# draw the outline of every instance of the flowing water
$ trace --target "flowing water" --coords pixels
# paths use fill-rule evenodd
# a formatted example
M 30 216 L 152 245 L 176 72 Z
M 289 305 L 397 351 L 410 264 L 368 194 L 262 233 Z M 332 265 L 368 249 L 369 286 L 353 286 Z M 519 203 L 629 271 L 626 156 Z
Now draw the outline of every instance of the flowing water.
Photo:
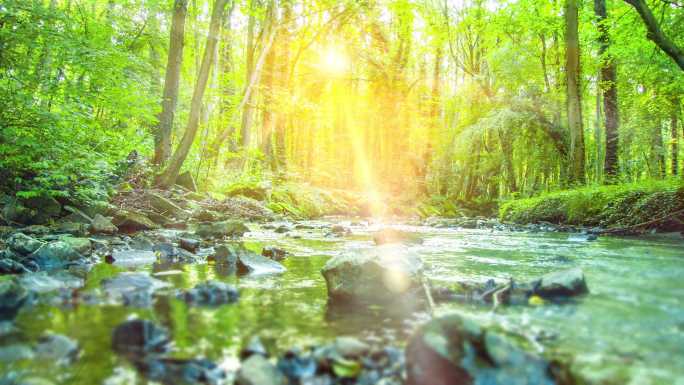
M 437 305 L 436 314 L 457 311 L 478 319 L 484 324 L 494 324 L 539 342 L 536 349 L 570 361 L 575 370 L 591 380 L 611 384 L 684 384 L 684 244 L 683 240 L 603 238 L 589 242 L 572 235 L 557 233 L 525 233 L 483 230 L 437 229 L 429 227 L 398 226 L 423 235 L 423 244 L 409 246 L 411 252 L 421 256 L 431 265 L 428 275 L 431 281 L 446 286 L 461 281 L 505 280 L 512 277 L 519 281 L 531 280 L 547 272 L 576 267 L 584 269 L 591 294 L 569 303 L 540 306 L 512 306 L 493 310 L 487 306 L 450 303 Z M 134 268 L 122 268 L 106 264 L 96 265 L 86 278 L 84 292 L 99 290 L 101 280 L 132 269 L 164 274 L 155 276 L 179 288 L 188 288 L 208 279 L 224 280 L 235 285 L 240 289 L 240 302 L 214 308 L 190 307 L 171 295 L 159 297 L 150 309 L 98 304 L 40 305 L 24 310 L 16 321 L 23 339 L 31 342 L 47 331 L 64 334 L 79 341 L 82 353 L 74 364 L 64 366 L 32 360 L 0 363 L 0 371 L 30 371 L 64 384 L 135 384 L 136 373 L 111 352 L 111 332 L 116 325 L 133 316 L 154 320 L 171 331 L 175 345 L 174 355 L 180 357 L 207 357 L 230 369 L 236 367 L 239 348 L 251 335 L 260 335 L 272 351 L 281 351 L 295 345 L 304 346 L 328 341 L 338 335 L 349 335 L 401 344 L 412 327 L 428 315 L 416 314 L 404 320 L 389 317 L 379 307 L 340 314 L 329 311 L 326 305 L 326 287 L 320 271 L 328 259 L 340 253 L 355 253 L 375 247 L 371 235 L 380 225 L 351 225 L 353 235 L 339 238 L 326 237 L 324 230 L 296 230 L 287 236 L 254 226 L 254 231 L 245 235 L 245 246 L 257 251 L 267 244 L 281 247 L 293 254 L 283 262 L 288 271 L 281 275 L 237 278 L 214 264 L 170 265 L 156 264 Z

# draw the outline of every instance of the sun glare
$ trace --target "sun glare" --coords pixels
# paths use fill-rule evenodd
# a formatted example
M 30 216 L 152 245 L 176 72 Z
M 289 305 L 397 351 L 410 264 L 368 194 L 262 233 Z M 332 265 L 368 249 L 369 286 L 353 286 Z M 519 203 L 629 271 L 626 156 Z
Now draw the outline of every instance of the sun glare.
M 323 70 L 331 74 L 335 75 L 339 75 L 345 73 L 348 69 L 350 63 L 348 58 L 346 54 L 340 49 L 336 47 L 329 47 L 322 53 L 321 60 L 321 66 Z

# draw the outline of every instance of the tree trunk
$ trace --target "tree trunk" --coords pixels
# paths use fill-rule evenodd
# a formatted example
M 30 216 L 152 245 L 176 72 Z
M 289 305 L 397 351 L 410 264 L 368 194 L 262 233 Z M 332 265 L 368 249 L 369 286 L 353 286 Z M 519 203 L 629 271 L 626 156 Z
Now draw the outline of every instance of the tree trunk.
M 619 122 L 617 95 L 617 85 L 616 66 L 613 59 L 608 52 L 610 41 L 608 30 L 606 23 L 607 17 L 606 0 L 594 0 L 595 13 L 597 18 L 599 34 L 599 54 L 602 60 L 600 71 L 601 88 L 603 95 L 606 143 L 605 141 L 605 153 L 604 172 L 607 183 L 614 183 L 618 174 L 619 138 L 618 128 Z
M 187 12 L 187 0 L 176 0 L 174 4 L 174 11 L 170 35 L 170 40 L 162 103 L 162 109 L 158 117 L 159 122 L 155 134 L 155 152 L 154 163 L 158 165 L 163 165 L 169 157 L 172 149 L 171 136 L 178 95 L 178 91 L 183 55 L 185 21 Z
M 249 5 L 250 13 L 248 21 L 247 43 L 246 54 L 246 69 L 245 73 L 247 85 L 249 83 L 254 70 L 254 38 L 255 18 L 254 16 L 255 0 L 249 0 Z M 252 96 L 250 95 L 246 100 L 243 107 L 240 132 L 242 147 L 246 149 L 250 147 L 251 141 L 251 131 L 252 109 L 251 102 Z
M 158 183 L 162 187 L 170 187 L 175 181 L 191 147 L 197 133 L 201 111 L 202 101 L 208 80 L 211 68 L 216 52 L 215 48 L 218 42 L 224 11 L 228 0 L 215 0 L 210 22 L 210 26 L 198 77 L 193 93 L 188 121 L 185 132 L 165 171 L 160 177 Z
M 579 35 L 578 30 L 578 11 L 577 0 L 566 0 L 565 5 L 565 21 L 566 29 L 565 33 L 566 53 L 566 70 L 567 104 L 568 124 L 570 135 L 570 143 L 569 182 L 572 184 L 584 184 L 585 180 L 585 163 L 581 100 Z
M 678 133 L 677 129 L 678 123 L 678 104 L 676 103 L 673 108 L 671 115 L 671 161 L 672 175 L 678 175 L 679 170 L 678 167 L 678 153 L 679 149 L 678 144 Z
M 281 26 L 277 46 L 279 51 L 277 65 L 278 81 L 279 85 L 278 89 L 281 97 L 288 97 L 290 93 L 289 67 L 290 63 L 290 28 L 292 12 L 290 1 L 287 0 L 282 3 L 283 9 Z M 281 180 L 287 170 L 286 157 L 286 148 L 285 137 L 289 115 L 288 106 L 283 108 L 280 102 L 281 107 L 276 115 L 274 135 L 275 141 L 274 167 L 273 170 L 277 175 Z
M 665 178 L 665 149 L 663 144 L 663 140 L 662 129 L 660 121 L 657 121 L 653 133 L 652 141 L 653 145 L 652 154 L 652 162 L 653 164 L 652 171 L 657 178 Z

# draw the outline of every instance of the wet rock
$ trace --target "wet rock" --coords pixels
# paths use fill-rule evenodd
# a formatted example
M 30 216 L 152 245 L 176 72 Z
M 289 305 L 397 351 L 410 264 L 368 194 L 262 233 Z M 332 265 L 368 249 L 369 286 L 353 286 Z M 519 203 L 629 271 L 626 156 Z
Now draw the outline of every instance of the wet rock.
M 409 299 L 417 299 L 422 298 L 422 262 L 417 257 L 410 255 L 402 248 L 391 248 L 383 247 L 381 250 L 359 255 L 345 255 L 337 256 L 328 261 L 321 271 L 326 281 L 329 301 L 333 304 L 349 304 L 353 303 L 368 304 L 384 304 L 395 303 L 400 300 L 407 303 Z
M 260 355 L 253 355 L 243 362 L 241 367 L 237 373 L 235 381 L 235 385 L 285 385 L 288 383 L 286 377 L 266 358 Z
M 0 362 L 6 363 L 24 360 L 32 360 L 35 356 L 33 349 L 28 344 L 20 343 L 15 343 L 7 345 L 3 346 L 0 346 Z
M 153 192 L 147 192 L 144 197 L 144 198 L 148 203 L 156 212 L 165 216 L 180 217 L 187 216 L 187 213 L 180 207 L 175 203 L 163 196 L 157 193 Z
M 379 245 L 395 243 L 422 243 L 422 238 L 417 234 L 405 231 L 390 228 L 386 228 L 377 232 L 373 235 L 373 239 L 376 245 Z
M 199 250 L 200 246 L 200 241 L 195 239 L 187 238 L 181 238 L 179 241 L 179 246 L 183 249 L 188 251 L 192 253 L 195 253 Z
M 239 295 L 238 291 L 235 287 L 225 283 L 217 281 L 208 281 L 198 284 L 193 288 L 181 293 L 179 297 L 189 304 L 204 306 L 217 306 L 237 302 Z
M 339 224 L 334 224 L 336 225 L 331 226 L 330 231 L 333 235 L 340 236 L 349 235 L 353 232 L 347 227 Z
M 47 226 L 43 225 L 31 225 L 29 226 L 23 227 L 21 230 L 23 233 L 35 236 L 45 236 L 49 234 L 53 231 L 53 229 Z
M 241 360 L 245 360 L 252 355 L 256 354 L 261 356 L 267 357 L 268 355 L 267 351 L 261 340 L 258 336 L 254 336 L 250 338 L 250 339 L 247 345 L 241 350 L 240 355 Z
M 40 248 L 30 255 L 30 259 L 38 265 L 43 270 L 50 270 L 60 268 L 69 263 L 84 257 L 68 243 L 64 241 L 54 241 L 43 245 Z
M 113 224 L 121 231 L 130 233 L 143 230 L 149 230 L 158 229 L 159 226 L 142 213 L 122 210 L 117 212 L 112 221 Z
M 185 188 L 190 191 L 195 192 L 197 191 L 197 186 L 193 176 L 192 175 L 189 171 L 188 171 L 181 173 L 176 180 L 176 184 Z
M 171 340 L 168 331 L 164 328 L 156 325 L 152 322 L 147 320 L 136 319 L 127 321 L 117 326 L 114 330 L 112 336 L 112 349 L 118 354 L 132 361 L 141 361 L 146 357 L 164 354 L 168 351 Z
M 357 358 L 367 353 L 370 349 L 369 345 L 353 337 L 345 336 L 341 336 L 336 338 L 332 345 L 335 353 L 344 358 Z
M 302 354 L 298 349 L 291 349 L 278 359 L 277 367 L 287 378 L 290 384 L 297 384 L 312 379 L 316 372 L 317 368 L 317 363 L 311 353 Z
M 107 261 L 116 265 L 131 266 L 139 265 L 148 264 L 155 262 L 157 258 L 155 253 L 151 251 L 143 250 L 115 250 L 107 257 Z
M 0 274 L 16 274 L 27 273 L 31 271 L 25 266 L 21 263 L 17 261 L 13 258 L 0 258 Z
M 286 233 L 292 231 L 292 228 L 288 225 L 283 224 L 275 228 L 273 232 L 281 234 Z
M 565 297 L 580 295 L 588 293 L 588 289 L 582 269 L 577 268 L 550 273 L 541 277 L 540 279 L 532 283 L 534 294 L 544 298 Z
M 276 261 L 280 261 L 284 259 L 288 256 L 288 252 L 284 249 L 272 246 L 267 246 L 262 249 L 262 256 L 272 259 Z
M 257 254 L 245 249 L 243 249 L 238 252 L 236 265 L 238 274 L 251 274 L 255 275 L 266 274 L 277 274 L 285 272 L 286 268 L 279 263 L 263 256 Z
M 64 242 L 65 242 L 74 249 L 74 250 L 82 255 L 88 255 L 92 250 L 92 245 L 90 239 L 86 238 L 78 237 L 64 236 L 59 239 Z
M 166 242 L 163 243 L 160 243 L 153 246 L 152 250 L 158 255 L 159 255 L 160 259 L 165 260 L 178 256 L 178 250 L 173 244 Z
M 235 220 L 231 220 L 227 221 L 210 223 L 199 223 L 196 232 L 201 238 L 211 238 L 234 237 L 240 237 L 245 233 L 250 231 L 241 221 Z
M 418 330 L 411 338 L 406 348 L 407 378 L 407 385 L 451 385 L 455 384 L 522 385 L 551 385 L 560 383 L 552 377 L 550 364 L 541 358 L 528 354 L 502 335 L 482 329 L 476 324 L 457 315 L 451 315 L 432 320 Z
M 200 222 L 212 222 L 216 221 L 220 218 L 220 214 L 214 211 L 205 209 L 201 209 L 199 210 L 194 212 L 192 216 L 193 219 Z
M 143 234 L 137 234 L 130 240 L 129 245 L 132 249 L 138 250 L 149 251 L 153 251 L 155 245 L 153 241 L 148 237 Z
M 79 352 L 79 347 L 78 342 L 63 335 L 49 333 L 40 337 L 37 345 L 35 349 L 36 358 L 44 360 L 49 360 L 61 364 L 71 363 L 77 359 Z
M 225 371 L 209 360 L 203 359 L 186 359 L 164 358 L 152 358 L 135 362 L 136 369 L 144 375 L 149 380 L 160 383 L 164 385 L 196 385 L 200 384 L 209 385 L 216 385 L 223 384 L 226 377 Z
M 114 300 L 128 306 L 141 307 L 150 307 L 153 301 L 152 296 L 155 291 L 169 287 L 169 283 L 156 279 L 145 273 L 137 272 L 123 272 L 115 277 L 106 279 L 102 281 L 102 286 L 108 296 Z
M 21 255 L 28 255 L 34 252 L 44 245 L 44 242 L 38 240 L 22 233 L 15 233 L 8 238 L 6 242 L 10 250 Z
M 18 282 L 26 288 L 37 293 L 45 293 L 55 291 L 62 289 L 71 288 L 71 289 L 78 288 L 83 286 L 83 279 L 77 277 L 64 271 L 59 272 L 51 275 L 45 272 L 31 273 L 25 274 L 18 278 Z
M 14 279 L 10 280 L 6 280 L 0 281 L 0 321 L 9 320 L 13 320 L 22 307 L 31 301 L 32 297 L 31 293 Z
M 265 186 L 259 185 L 244 185 L 232 189 L 226 194 L 231 197 L 235 197 L 240 196 L 253 199 L 257 201 L 262 201 L 266 199 L 269 194 L 270 188 Z
M 463 219 L 459 224 L 460 227 L 464 229 L 477 229 L 478 227 L 478 220 L 476 219 Z
M 96 214 L 93 218 L 90 224 L 90 229 L 91 233 L 96 234 L 107 234 L 111 235 L 117 233 L 118 229 L 112 222 L 112 220 L 100 214 Z
M 60 222 L 57 226 L 55 230 L 57 233 L 70 234 L 76 237 L 80 237 L 84 236 L 88 234 L 88 226 L 82 223 L 63 221 L 65 222 Z
M 66 211 L 71 213 L 64 217 L 65 220 L 74 222 L 79 223 L 84 223 L 88 224 L 92 222 L 93 218 L 92 218 L 81 210 L 75 207 L 68 205 L 66 205 L 62 208 Z

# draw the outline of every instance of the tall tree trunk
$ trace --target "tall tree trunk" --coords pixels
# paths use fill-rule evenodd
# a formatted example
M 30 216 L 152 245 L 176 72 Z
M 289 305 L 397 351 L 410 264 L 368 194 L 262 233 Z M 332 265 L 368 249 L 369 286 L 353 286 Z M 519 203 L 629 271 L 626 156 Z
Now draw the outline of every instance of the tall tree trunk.
M 172 149 L 171 136 L 178 95 L 178 91 L 183 55 L 185 21 L 187 13 L 187 0 L 175 0 L 174 7 L 174 11 L 170 35 L 170 40 L 162 103 L 162 109 L 158 117 L 159 122 L 155 134 L 155 152 L 154 163 L 158 165 L 163 165 L 169 157 Z
M 208 80 L 211 68 L 216 52 L 215 48 L 219 40 L 223 16 L 228 0 L 215 0 L 210 22 L 210 26 L 198 77 L 193 93 L 187 126 L 184 134 L 166 169 L 159 179 L 158 184 L 162 187 L 169 187 L 174 183 L 194 141 L 198 128 L 202 105 L 202 101 Z
M 602 60 L 600 71 L 601 86 L 603 97 L 606 141 L 605 144 L 605 153 L 604 172 L 607 183 L 614 183 L 616 179 L 618 170 L 619 142 L 619 135 L 618 130 L 619 120 L 617 94 L 617 85 L 616 66 L 614 61 L 608 51 L 610 44 L 610 40 L 608 28 L 606 24 L 607 20 L 606 0 L 594 0 L 594 8 L 598 23 L 599 37 L 599 54 Z
M 665 149 L 663 143 L 663 139 L 661 122 L 656 118 L 656 126 L 654 127 L 652 139 L 652 155 L 651 157 L 653 166 L 652 167 L 652 171 L 656 177 L 661 178 L 665 178 Z
M 579 184 L 584 184 L 585 180 L 585 162 L 582 113 L 581 101 L 580 68 L 580 57 L 578 23 L 578 9 L 577 0 L 566 0 L 565 5 L 565 16 L 566 72 L 567 102 L 568 125 L 570 134 L 570 162 L 569 179 L 570 183 Z
M 246 57 L 246 69 L 245 73 L 246 79 L 246 83 L 249 84 L 251 78 L 254 70 L 254 40 L 255 18 L 254 13 L 256 0 L 249 0 L 249 8 L 250 12 L 248 22 Z M 252 97 L 250 94 L 244 105 L 242 115 L 240 131 L 241 141 L 242 147 L 246 149 L 250 147 L 251 141 L 251 125 L 253 109 L 251 103 Z
M 288 0 L 283 0 L 282 5 L 283 9 L 281 26 L 277 46 L 279 51 L 277 64 L 278 82 L 278 89 L 281 96 L 285 97 L 289 96 L 290 92 L 289 65 L 290 67 L 290 28 L 292 13 L 292 3 Z M 288 107 L 283 108 L 281 103 L 280 109 L 276 115 L 274 135 L 275 141 L 273 170 L 277 173 L 278 178 L 282 179 L 285 174 L 287 168 L 286 159 L 286 148 L 285 137 L 289 116 Z
M 671 115 L 670 123 L 671 127 L 671 166 L 673 175 L 678 175 L 679 171 L 678 164 L 678 154 L 679 150 L 678 141 L 679 138 L 677 129 L 678 123 L 678 101 L 675 101 Z

